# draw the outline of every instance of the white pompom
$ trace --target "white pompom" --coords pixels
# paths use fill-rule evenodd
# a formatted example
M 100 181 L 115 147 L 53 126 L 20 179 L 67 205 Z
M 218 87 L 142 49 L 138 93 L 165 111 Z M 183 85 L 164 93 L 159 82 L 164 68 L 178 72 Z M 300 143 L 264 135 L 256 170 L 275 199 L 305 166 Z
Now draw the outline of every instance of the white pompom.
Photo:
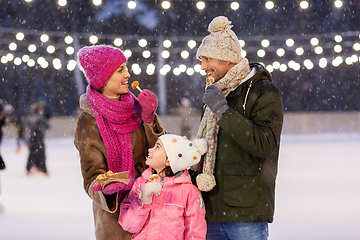
M 194 145 L 198 150 L 200 154 L 201 155 L 205 154 L 207 150 L 207 141 L 203 138 L 199 139 L 197 139 L 193 140 L 193 143 Z
M 214 18 L 210 23 L 208 27 L 208 31 L 212 33 L 225 31 L 231 29 L 232 25 L 229 25 L 232 23 L 227 18 L 223 16 L 219 16 L 219 17 Z

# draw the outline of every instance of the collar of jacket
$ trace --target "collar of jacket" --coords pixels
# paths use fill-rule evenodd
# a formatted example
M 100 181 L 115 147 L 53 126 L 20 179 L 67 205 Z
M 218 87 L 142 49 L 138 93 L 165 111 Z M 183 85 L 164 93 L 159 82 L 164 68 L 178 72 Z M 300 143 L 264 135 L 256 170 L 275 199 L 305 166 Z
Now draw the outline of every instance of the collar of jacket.
M 262 64 L 254 62 L 249 64 L 251 69 L 253 70 L 255 68 L 256 71 L 254 75 L 245 81 L 240 84 L 239 87 L 243 88 L 247 88 L 244 100 L 243 106 L 242 107 L 245 115 L 245 111 L 246 105 L 249 95 L 251 88 L 255 83 L 261 80 L 268 80 L 272 83 L 272 77 L 271 75 Z M 229 97 L 236 97 L 241 94 L 242 91 L 235 91 L 238 87 L 231 92 Z
M 85 93 L 81 95 L 79 99 L 79 103 L 80 109 L 94 117 L 95 117 L 93 110 L 92 110 L 90 105 L 86 96 L 86 93 Z
M 257 82 L 261 80 L 268 80 L 272 82 L 272 77 L 270 74 L 262 64 L 253 62 L 249 64 L 251 69 L 255 68 L 256 71 L 254 75 L 242 83 L 230 93 L 232 96 L 236 96 L 241 94 L 241 91 L 234 91 L 240 87 L 243 88 L 247 88 L 247 91 L 250 91 L 251 86 L 255 84 Z
M 253 84 L 257 81 L 266 79 L 270 81 L 271 82 L 273 82 L 272 76 L 271 75 L 262 64 L 255 62 L 251 62 L 253 63 L 249 63 L 251 69 L 252 68 L 256 68 L 256 74 L 250 79 L 253 79 Z
M 179 183 L 191 183 L 191 179 L 190 175 L 187 170 L 184 170 L 182 174 L 179 177 L 176 173 L 176 175 L 172 177 L 165 177 L 163 181 L 163 185 L 171 185 Z M 150 166 L 149 168 L 145 170 L 142 174 L 142 177 L 146 179 L 148 181 L 153 181 L 149 179 L 152 174 L 152 169 Z M 161 181 L 159 177 L 157 181 Z

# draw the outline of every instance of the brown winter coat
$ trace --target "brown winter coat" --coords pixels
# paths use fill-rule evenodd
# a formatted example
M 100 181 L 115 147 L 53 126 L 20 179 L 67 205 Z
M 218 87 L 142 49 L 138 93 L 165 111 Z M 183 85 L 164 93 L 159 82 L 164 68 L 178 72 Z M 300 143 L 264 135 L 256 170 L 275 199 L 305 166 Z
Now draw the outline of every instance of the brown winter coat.
M 93 201 L 93 209 L 96 240 L 127 240 L 131 238 L 131 234 L 123 230 L 118 222 L 119 212 L 119 204 L 124 196 L 118 196 L 118 194 L 109 195 L 105 195 L 101 192 L 94 192 L 92 188 L 94 184 L 96 184 L 95 180 L 98 175 L 108 171 L 106 150 L 96 123 L 94 114 L 85 95 L 80 96 L 80 107 L 83 111 L 79 117 L 77 124 L 74 143 L 80 154 L 80 158 L 81 170 L 84 182 L 83 182 L 85 191 Z M 131 137 L 136 178 L 146 169 L 145 161 L 148 148 L 153 147 L 158 137 L 165 133 L 163 127 L 158 119 L 154 128 L 147 123 L 143 123 L 136 131 L 131 133 Z

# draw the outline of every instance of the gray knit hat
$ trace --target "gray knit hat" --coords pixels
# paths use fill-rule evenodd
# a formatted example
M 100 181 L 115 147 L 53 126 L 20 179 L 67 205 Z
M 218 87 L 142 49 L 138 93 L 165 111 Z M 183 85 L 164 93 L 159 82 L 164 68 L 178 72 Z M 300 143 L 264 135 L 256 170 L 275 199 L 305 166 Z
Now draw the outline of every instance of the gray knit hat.
M 230 21 L 226 17 L 222 16 L 218 16 L 211 21 L 208 27 L 210 34 L 203 39 L 201 44 L 198 49 L 196 56 L 199 60 L 201 56 L 220 60 L 224 61 L 228 61 L 232 63 L 239 63 L 242 58 L 241 53 L 242 50 L 238 39 L 234 32 L 231 29 L 232 26 Z

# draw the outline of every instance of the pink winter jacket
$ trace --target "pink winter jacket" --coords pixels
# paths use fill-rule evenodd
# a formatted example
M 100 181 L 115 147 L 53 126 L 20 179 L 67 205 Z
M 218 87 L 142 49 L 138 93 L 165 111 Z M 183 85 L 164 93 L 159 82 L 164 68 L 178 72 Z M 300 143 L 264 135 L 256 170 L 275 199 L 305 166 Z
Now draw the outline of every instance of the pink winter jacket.
M 179 177 L 165 177 L 163 181 L 163 187 L 159 196 L 153 195 L 152 204 L 145 204 L 140 201 L 138 197 L 138 192 L 145 183 L 151 181 L 150 178 L 152 169 L 148 168 L 135 182 L 129 194 L 121 203 L 120 210 L 119 222 L 125 231 L 133 233 L 132 239 L 151 239 L 168 240 L 175 239 L 179 240 L 198 239 L 206 239 L 207 227 L 205 217 L 205 208 L 200 191 L 191 182 L 190 175 L 186 169 Z M 155 181 L 160 182 L 160 177 Z

